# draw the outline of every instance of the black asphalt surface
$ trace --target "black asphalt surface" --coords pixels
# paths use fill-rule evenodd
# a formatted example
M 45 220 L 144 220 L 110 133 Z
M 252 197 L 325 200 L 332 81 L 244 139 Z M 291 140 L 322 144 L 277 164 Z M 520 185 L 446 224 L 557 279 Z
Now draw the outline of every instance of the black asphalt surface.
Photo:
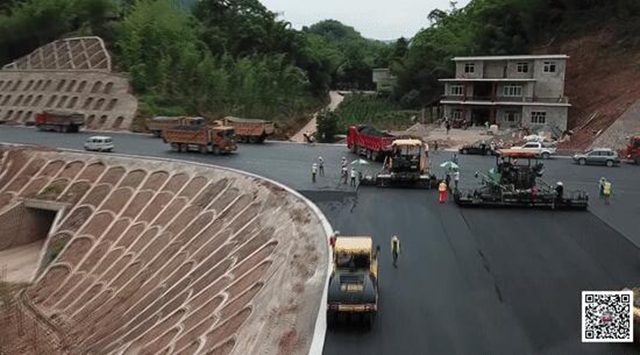
M 345 147 L 325 145 L 305 146 L 270 142 L 263 146 L 242 145 L 238 154 L 222 157 L 174 153 L 160 140 L 138 135 L 113 134 L 118 153 L 156 156 L 205 162 L 242 169 L 277 180 L 302 192 L 316 202 L 325 213 L 334 227 L 344 235 L 371 235 L 382 248 L 380 277 L 381 297 L 380 312 L 371 331 L 345 324 L 327 333 L 324 353 L 328 355 L 503 354 L 640 354 L 640 345 L 581 344 L 580 323 L 580 295 L 582 290 L 615 290 L 640 283 L 640 167 L 626 164 L 619 168 L 583 167 L 560 159 L 547 161 L 546 181 L 553 183 L 561 179 L 568 190 L 578 188 L 587 190 L 593 198 L 587 212 L 559 212 L 519 209 L 460 209 L 450 201 L 438 206 L 436 191 L 363 187 L 357 190 L 338 183 L 339 159 L 347 154 Z M 0 127 L 0 141 L 79 149 L 90 133 L 66 134 L 45 133 L 26 128 Z M 462 186 L 475 186 L 474 171 L 484 171 L 493 165 L 494 157 L 462 156 L 460 160 Z M 609 207 L 596 197 L 598 180 L 603 176 L 613 182 L 614 197 Z M 395 234 L 401 238 L 403 249 L 397 270 L 391 266 L 389 247 L 390 237 Z M 326 160 L 327 175 L 312 185 L 310 177 L 311 162 L 320 155 Z M 440 152 L 432 157 L 435 173 L 441 173 L 438 163 L 450 158 L 451 153 Z

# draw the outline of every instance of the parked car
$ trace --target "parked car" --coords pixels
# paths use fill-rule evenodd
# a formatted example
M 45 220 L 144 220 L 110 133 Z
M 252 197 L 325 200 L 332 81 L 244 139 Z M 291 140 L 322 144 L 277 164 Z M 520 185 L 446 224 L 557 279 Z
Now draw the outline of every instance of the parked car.
M 100 151 L 109 152 L 113 150 L 114 146 L 112 138 L 107 136 L 93 136 L 88 138 L 84 144 L 84 149 L 90 151 Z
M 608 167 L 612 167 L 620 164 L 620 160 L 617 153 L 611 149 L 601 148 L 596 149 L 592 149 L 582 153 L 579 153 L 573 156 L 573 160 L 577 163 L 581 165 L 605 165 Z
M 485 143 L 481 142 L 476 142 L 476 143 L 465 145 L 458 149 L 460 154 L 479 155 L 496 155 L 496 150 L 492 149 L 490 144 Z
M 535 153 L 539 157 L 543 159 L 547 159 L 556 154 L 556 148 L 550 147 L 545 146 L 542 142 L 529 142 L 524 145 L 519 147 L 512 147 L 512 149 L 517 149 L 525 151 L 530 151 Z

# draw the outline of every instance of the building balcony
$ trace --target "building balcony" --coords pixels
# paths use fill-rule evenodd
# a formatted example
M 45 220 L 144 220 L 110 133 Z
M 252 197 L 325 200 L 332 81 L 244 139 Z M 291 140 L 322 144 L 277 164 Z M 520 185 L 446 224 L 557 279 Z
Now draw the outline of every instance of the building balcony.
M 568 97 L 521 97 L 499 96 L 452 96 L 446 95 L 441 98 L 441 104 L 453 104 L 486 105 L 535 105 L 537 104 L 559 106 L 570 106 Z

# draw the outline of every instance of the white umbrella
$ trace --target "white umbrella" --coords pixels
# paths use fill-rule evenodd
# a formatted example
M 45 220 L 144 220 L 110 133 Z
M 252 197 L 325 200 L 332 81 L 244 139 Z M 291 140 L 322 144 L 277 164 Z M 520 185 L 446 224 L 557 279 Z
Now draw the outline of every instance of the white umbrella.
M 459 166 L 455 163 L 451 161 L 448 161 L 441 164 L 440 163 L 440 167 L 444 168 L 448 171 L 455 171 L 459 170 Z
M 351 162 L 350 165 L 354 166 L 358 166 L 369 165 L 371 164 L 367 161 L 363 159 L 358 159 Z

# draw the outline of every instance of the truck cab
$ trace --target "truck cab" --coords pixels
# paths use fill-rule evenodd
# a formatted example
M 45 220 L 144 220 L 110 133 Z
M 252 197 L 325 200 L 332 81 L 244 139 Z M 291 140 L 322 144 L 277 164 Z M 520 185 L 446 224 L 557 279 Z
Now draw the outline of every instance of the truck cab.
M 640 136 L 635 137 L 631 137 L 628 144 L 626 148 L 617 152 L 620 158 L 630 162 L 633 162 L 640 165 Z
M 333 270 L 330 278 L 328 291 L 327 318 L 329 324 L 335 323 L 339 314 L 354 315 L 360 315 L 365 324 L 370 327 L 378 308 L 378 257 L 379 247 L 374 251 L 371 237 L 338 237 L 335 242 L 333 264 Z
M 214 126 L 212 129 L 214 145 L 219 147 L 220 152 L 227 153 L 237 150 L 236 137 L 234 128 L 229 126 Z

